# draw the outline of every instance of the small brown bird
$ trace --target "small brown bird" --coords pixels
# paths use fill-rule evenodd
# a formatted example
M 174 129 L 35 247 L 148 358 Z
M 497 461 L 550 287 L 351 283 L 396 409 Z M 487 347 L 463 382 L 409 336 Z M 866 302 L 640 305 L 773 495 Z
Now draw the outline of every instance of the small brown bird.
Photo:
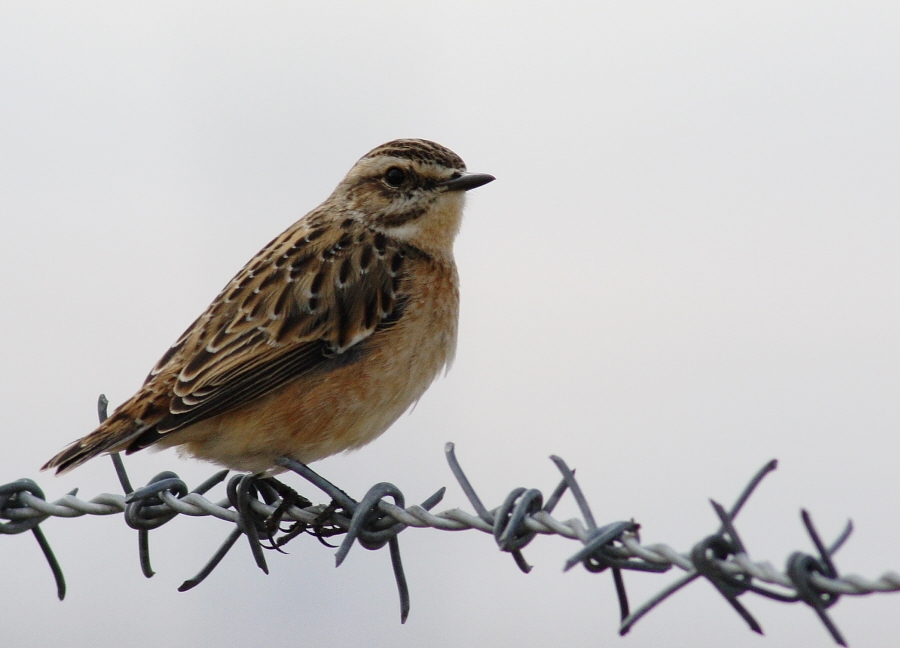
M 327 200 L 274 239 L 241 270 L 153 368 L 142 387 L 93 432 L 69 445 L 42 468 L 65 472 L 104 452 L 135 452 L 149 446 L 178 447 L 183 453 L 238 470 L 260 473 L 272 469 L 280 456 L 307 463 L 364 445 L 383 433 L 424 391 L 453 358 L 456 346 L 459 291 L 452 247 L 461 222 L 465 192 L 494 180 L 492 175 L 467 173 L 464 162 L 453 152 L 431 141 L 404 138 L 379 146 L 360 159 Z

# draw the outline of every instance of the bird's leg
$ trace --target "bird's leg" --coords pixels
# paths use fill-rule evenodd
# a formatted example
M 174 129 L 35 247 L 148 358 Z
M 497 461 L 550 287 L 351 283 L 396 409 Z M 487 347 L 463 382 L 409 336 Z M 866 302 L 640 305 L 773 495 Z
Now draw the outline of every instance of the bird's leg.
M 285 457 L 281 457 L 276 462 L 278 465 L 294 472 L 302 477 L 317 487 L 331 497 L 334 502 L 351 513 L 356 509 L 357 502 L 353 499 L 344 491 L 327 480 L 314 471 L 305 464 L 299 461 Z
M 316 518 L 311 524 L 313 534 L 326 546 L 331 546 L 323 539 L 346 531 L 333 522 L 333 514 L 343 509 L 351 518 L 356 508 L 358 503 L 345 492 L 317 473 L 302 462 L 285 457 L 278 459 L 277 464 L 299 475 L 320 489 L 331 497 L 331 502 Z
M 345 532 L 345 530 L 339 526 L 332 520 L 332 516 L 340 507 L 336 500 L 332 499 L 330 503 L 319 513 L 310 525 L 312 534 L 319 540 L 321 544 L 330 548 L 337 548 L 337 546 L 330 544 L 324 539 Z
M 279 529 L 283 517 L 292 506 L 304 509 L 312 506 L 312 502 L 298 493 L 287 485 L 273 477 L 264 477 L 259 480 L 269 486 L 281 499 L 276 509 L 265 521 L 265 528 L 272 548 L 278 549 L 306 529 L 308 525 L 297 520 L 286 529 Z M 278 531 L 282 531 L 286 534 L 276 540 L 275 535 Z M 272 502 L 267 501 L 270 505 Z

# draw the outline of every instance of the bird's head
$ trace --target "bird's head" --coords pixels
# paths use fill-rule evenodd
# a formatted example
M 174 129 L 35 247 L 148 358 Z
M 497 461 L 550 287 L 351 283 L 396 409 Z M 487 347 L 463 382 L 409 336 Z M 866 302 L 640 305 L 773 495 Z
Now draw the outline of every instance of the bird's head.
M 449 254 L 460 225 L 465 192 L 494 180 L 493 176 L 485 174 L 468 174 L 463 160 L 447 148 L 430 141 L 418 139 L 402 139 L 389 142 L 372 150 L 358 161 L 339 185 L 332 196 L 354 218 L 394 239 L 403 241 L 432 253 Z

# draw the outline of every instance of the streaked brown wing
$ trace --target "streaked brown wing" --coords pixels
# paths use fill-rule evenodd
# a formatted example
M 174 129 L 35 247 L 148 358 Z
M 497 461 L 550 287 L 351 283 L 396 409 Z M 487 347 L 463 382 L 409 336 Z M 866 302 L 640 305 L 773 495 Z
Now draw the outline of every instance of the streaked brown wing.
M 155 367 L 147 383 L 175 375 L 169 412 L 129 445 L 129 453 L 155 442 L 160 436 L 223 413 L 259 397 L 296 378 L 329 363 L 348 361 L 354 348 L 378 330 L 398 320 L 404 307 L 396 292 L 405 254 L 404 250 L 384 237 L 349 219 L 339 227 L 303 228 L 277 238 L 235 277 L 208 309 Z

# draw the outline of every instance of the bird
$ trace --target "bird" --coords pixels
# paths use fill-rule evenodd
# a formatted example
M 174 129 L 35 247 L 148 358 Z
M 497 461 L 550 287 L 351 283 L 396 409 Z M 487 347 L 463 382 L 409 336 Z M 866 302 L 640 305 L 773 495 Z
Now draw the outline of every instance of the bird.
M 277 474 L 277 461 L 285 457 L 305 464 L 370 443 L 416 402 L 442 370 L 448 370 L 456 351 L 460 285 L 452 247 L 460 227 L 466 192 L 495 180 L 493 175 L 469 173 L 462 159 L 446 147 L 425 139 L 398 139 L 378 146 L 359 159 L 327 199 L 264 247 L 226 286 L 153 367 L 140 389 L 92 432 L 68 445 L 42 467 L 62 474 L 101 454 L 176 447 L 179 454 L 255 474 Z

